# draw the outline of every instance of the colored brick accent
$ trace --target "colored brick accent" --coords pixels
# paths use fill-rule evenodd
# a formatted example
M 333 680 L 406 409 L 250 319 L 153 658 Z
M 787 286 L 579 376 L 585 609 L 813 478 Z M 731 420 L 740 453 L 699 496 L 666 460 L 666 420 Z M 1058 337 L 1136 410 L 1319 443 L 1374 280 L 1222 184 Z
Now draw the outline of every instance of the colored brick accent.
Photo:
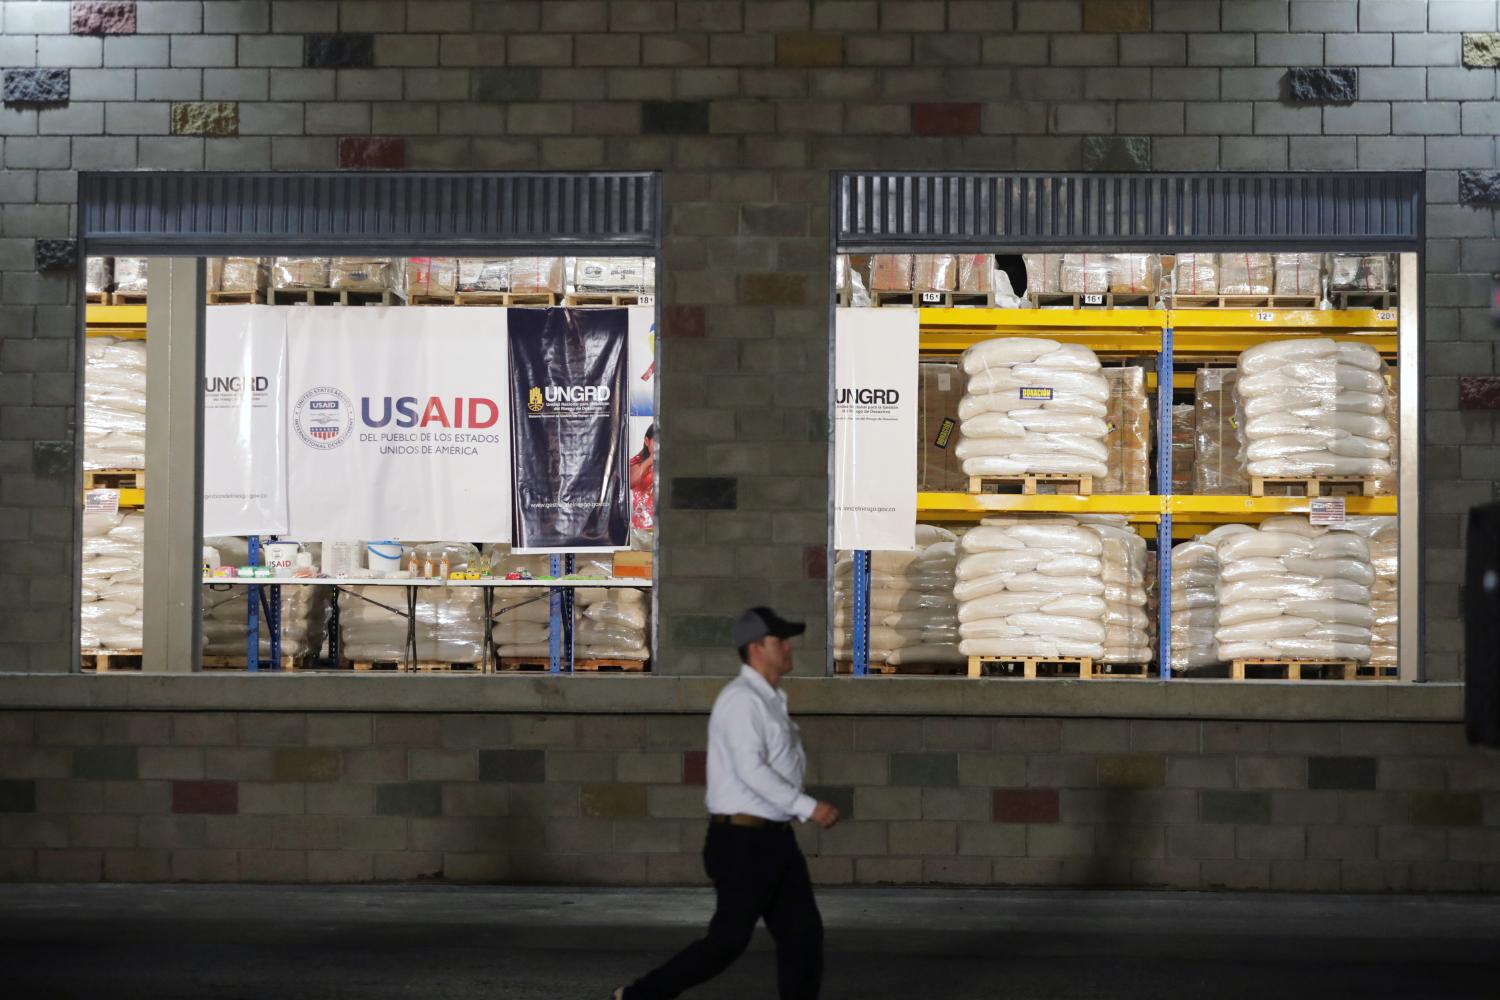
M 911 120 L 913 133 L 920 136 L 966 136 L 979 134 L 981 121 L 981 105 L 974 102 L 919 102 L 911 105 Z
M 239 127 L 239 108 L 236 102 L 194 102 L 173 104 L 171 110 L 171 130 L 173 135 L 237 136 Z
M 589 784 L 582 787 L 580 794 L 580 810 L 585 817 L 617 818 L 643 817 L 647 815 L 647 786 L 635 784 Z
M 996 823 L 1058 823 L 1060 814 L 1060 798 L 1057 789 L 995 789 L 992 793 L 992 817 Z
M 702 786 L 706 785 L 706 751 L 693 750 L 684 752 L 683 760 L 682 784 Z
M 1418 826 L 1473 826 L 1481 823 L 1482 801 L 1478 793 L 1434 792 L 1422 793 L 1411 793 L 1409 801 L 1409 816 L 1412 824 Z
M 73 757 L 73 777 L 82 779 L 103 780 L 133 780 L 139 777 L 138 750 L 134 747 L 101 746 L 97 747 L 82 747 L 75 750 Z
M 835 67 L 843 64 L 843 37 L 836 33 L 808 32 L 778 34 L 776 44 L 776 62 L 781 66 L 797 68 L 818 68 Z
M 703 306 L 681 305 L 663 306 L 662 313 L 662 339 L 672 339 L 703 338 L 706 334 L 706 315 Z
M 1376 789 L 1377 771 L 1377 760 L 1373 757 L 1310 757 L 1308 763 L 1308 788 L 1313 789 L 1372 790 Z
M 308 34 L 304 40 L 304 66 L 309 68 L 338 69 L 374 67 L 374 35 L 366 33 L 332 33 L 328 34 Z
M 0 780 L 0 813 L 31 813 L 36 811 L 36 785 L 34 780 Z
M 1121 32 L 1150 32 L 1152 27 L 1151 0 L 1084 0 L 1083 11 L 1083 27 L 1086 32 L 1114 33 Z
M 700 101 L 646 100 L 641 104 L 642 120 L 641 133 L 647 135 L 680 135 L 707 134 L 709 130 L 709 102 Z
M 827 560 L 827 550 L 825 546 L 809 546 L 804 549 L 803 558 L 804 575 L 809 579 L 826 579 L 828 567 Z
M 1459 409 L 1464 410 L 1500 410 L 1500 376 L 1461 376 L 1458 381 L 1459 397 Z
M 671 481 L 670 506 L 675 509 L 704 510 L 732 510 L 737 508 L 737 479 L 733 477 L 674 477 Z
M 137 32 L 137 6 L 135 2 L 80 2 L 76 0 L 71 5 L 70 31 L 74 35 L 131 35 Z
M 1462 64 L 1469 68 L 1492 68 L 1500 66 L 1500 33 L 1488 32 L 1466 33 L 1462 35 Z
M 339 140 L 339 167 L 350 169 L 400 169 L 405 166 L 406 152 L 406 139 L 390 137 L 345 137 Z
M 71 72 L 65 68 L 23 68 L 4 70 L 3 99 L 5 104 L 38 104 L 42 105 L 66 103 L 70 100 L 71 88 Z
M 434 817 L 440 815 L 442 806 L 441 785 L 431 782 L 402 782 L 376 785 L 376 814 L 382 816 Z
M 38 239 L 35 244 L 35 262 L 37 270 L 43 272 L 71 270 L 77 266 L 78 252 L 78 241 L 74 239 Z
M 1500 204 L 1500 170 L 1460 170 L 1459 179 L 1459 190 L 1460 202 L 1464 204 Z
M 172 782 L 172 812 L 179 814 L 204 814 L 227 815 L 237 814 L 239 810 L 239 787 L 237 782 L 210 780 L 184 780 Z
M 1101 787 L 1145 788 L 1162 786 L 1165 782 L 1165 758 L 1158 756 L 1136 755 L 1102 756 L 1098 761 L 1097 779 Z
M 1287 99 L 1296 104 L 1342 104 L 1355 102 L 1358 98 L 1358 70 L 1353 67 L 1298 67 L 1287 70 Z
M 1270 792 L 1259 791 L 1205 790 L 1200 793 L 1201 818 L 1206 823 L 1266 824 L 1270 823 Z
M 281 782 L 313 782 L 338 780 L 341 773 L 341 755 L 339 751 L 327 749 L 278 749 L 273 752 L 273 780 Z
M 512 783 L 538 783 L 546 781 L 546 756 L 544 750 L 484 750 L 479 752 L 479 777 L 481 781 L 492 781 Z
M 784 306 L 801 306 L 808 301 L 806 276 L 778 273 L 774 274 L 747 274 L 742 277 L 741 303 L 745 305 Z
M 1103 171 L 1143 171 L 1151 168 L 1151 140 L 1144 137 L 1086 136 L 1083 140 L 1083 159 L 1085 169 Z
M 956 753 L 895 753 L 890 756 L 890 784 L 900 786 L 904 785 L 917 787 L 954 786 L 958 785 L 958 758 Z

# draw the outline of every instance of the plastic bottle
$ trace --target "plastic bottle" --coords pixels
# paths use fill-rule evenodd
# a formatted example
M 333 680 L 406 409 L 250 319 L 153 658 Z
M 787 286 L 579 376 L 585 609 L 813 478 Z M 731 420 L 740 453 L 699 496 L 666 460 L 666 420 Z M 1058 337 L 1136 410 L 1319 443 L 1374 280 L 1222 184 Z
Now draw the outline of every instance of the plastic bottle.
M 439 571 L 439 578 L 446 580 L 449 578 L 451 570 L 451 562 L 449 557 L 446 553 L 440 558 Z
M 434 565 L 430 553 L 425 559 L 423 563 L 421 577 L 431 579 L 434 575 Z

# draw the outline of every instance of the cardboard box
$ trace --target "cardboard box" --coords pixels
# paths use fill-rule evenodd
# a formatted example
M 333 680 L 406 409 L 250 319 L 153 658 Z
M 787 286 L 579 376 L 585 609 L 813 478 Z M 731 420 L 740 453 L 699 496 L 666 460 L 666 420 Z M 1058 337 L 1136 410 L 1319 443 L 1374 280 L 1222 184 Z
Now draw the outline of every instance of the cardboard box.
M 993 288 L 994 255 L 986 254 L 965 254 L 957 255 L 958 274 L 958 291 L 989 293 Z
M 1174 291 L 1178 296 L 1219 295 L 1219 268 L 1217 255 L 1202 253 L 1184 253 L 1176 255 L 1174 274 Z
M 510 291 L 517 293 L 551 293 L 562 294 L 564 290 L 564 257 L 528 257 L 510 259 Z
M 1273 263 L 1271 254 L 1253 253 L 1219 254 L 1219 292 L 1224 295 L 1270 295 L 1273 287 Z
M 1058 293 L 1062 291 L 1061 282 L 1061 268 L 1063 255 L 1055 254 L 1024 254 L 1023 259 L 1027 280 L 1026 292 L 1030 295 Z
M 457 288 L 458 292 L 504 292 L 510 290 L 511 259 L 492 259 L 464 258 L 458 260 L 458 271 Z
M 919 365 L 917 466 L 918 472 L 918 490 L 925 492 L 962 492 L 968 489 L 968 477 L 962 472 L 962 463 L 954 453 L 958 439 L 958 405 L 963 396 L 964 379 L 958 364 L 925 362 Z
M 1150 408 L 1146 391 L 1145 368 L 1129 366 L 1125 367 L 1107 367 L 1101 370 L 1110 388 L 1106 421 L 1108 428 L 1105 443 L 1109 453 L 1107 461 L 1108 475 L 1094 483 L 1094 492 L 1109 495 L 1150 493 Z
M 653 554 L 648 551 L 621 551 L 613 554 L 613 576 L 619 578 L 632 578 L 651 579 L 653 572 Z
M 394 279 L 394 263 L 391 258 L 336 257 L 331 259 L 329 266 L 329 287 L 340 290 L 366 292 L 382 292 L 396 287 Z
M 280 290 L 291 290 L 329 287 L 329 269 L 330 263 L 328 258 L 297 257 L 278 257 L 273 260 L 271 277 L 273 288 Z
M 572 272 L 573 291 L 586 294 L 649 293 L 655 289 L 655 259 L 648 257 L 579 257 L 574 260 Z
M 890 292 L 909 291 L 913 289 L 913 254 L 878 254 L 871 257 L 870 272 L 871 276 L 870 291 Z
M 940 291 L 945 292 L 955 290 L 957 282 L 956 258 L 952 255 L 936 254 L 918 254 L 913 257 L 912 286 L 915 291 Z
M 406 258 L 401 263 L 401 277 L 398 287 L 404 297 L 421 296 L 430 296 L 442 298 L 451 298 L 457 290 L 457 258 Z
M 1273 255 L 1274 277 L 1274 295 L 1319 295 L 1322 290 L 1322 271 L 1323 255 L 1314 253 L 1278 253 Z
M 1197 371 L 1195 392 L 1196 452 L 1194 466 L 1194 493 L 1198 495 L 1247 495 L 1250 486 L 1241 465 L 1237 415 L 1238 395 L 1236 388 L 1239 372 L 1232 368 L 1204 368 Z
M 1172 490 L 1175 495 L 1193 495 L 1196 455 L 1196 408 L 1194 404 L 1173 405 L 1172 446 Z

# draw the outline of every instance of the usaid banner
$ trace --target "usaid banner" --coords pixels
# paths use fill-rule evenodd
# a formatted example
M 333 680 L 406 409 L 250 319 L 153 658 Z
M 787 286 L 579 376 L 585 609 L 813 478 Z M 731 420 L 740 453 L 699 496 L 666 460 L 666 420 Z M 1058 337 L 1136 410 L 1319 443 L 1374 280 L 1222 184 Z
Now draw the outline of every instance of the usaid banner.
M 914 550 L 917 494 L 916 465 L 911 459 L 917 441 L 918 309 L 838 308 L 835 325 L 834 449 L 835 453 L 834 545 L 837 550 Z
M 285 309 L 289 347 L 287 458 L 290 524 L 288 534 L 299 542 L 351 537 L 360 539 L 506 541 L 511 534 L 509 409 L 505 376 L 508 309 L 435 309 L 366 307 Z
M 206 310 L 203 420 L 204 460 L 203 535 L 208 536 L 286 533 L 288 526 L 286 431 L 287 310 L 261 305 L 224 305 Z
M 516 551 L 545 552 L 623 549 L 629 544 L 628 422 L 627 351 L 630 328 L 627 308 L 575 309 L 509 309 L 510 397 L 515 415 L 512 427 L 512 476 L 515 523 L 513 545 Z

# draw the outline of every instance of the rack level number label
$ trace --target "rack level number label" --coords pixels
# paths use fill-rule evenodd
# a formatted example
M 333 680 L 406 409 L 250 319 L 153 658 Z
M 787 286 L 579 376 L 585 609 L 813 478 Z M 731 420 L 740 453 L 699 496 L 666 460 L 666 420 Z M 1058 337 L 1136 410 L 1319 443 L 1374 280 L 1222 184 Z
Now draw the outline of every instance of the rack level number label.
M 1377 321 L 1386 322 L 1391 322 L 1396 320 L 1396 313 L 1392 310 L 1382 310 L 1377 312 L 1376 317 Z
M 1266 310 L 1256 311 L 1254 317 L 1257 322 L 1274 322 L 1276 317 L 1274 312 Z
M 1309 504 L 1309 521 L 1311 525 L 1319 526 L 1338 527 L 1345 526 L 1347 519 L 1346 500 L 1342 497 L 1312 498 Z
M 654 294 L 640 294 L 638 298 L 637 304 L 643 306 L 650 306 L 655 304 L 655 298 Z
M 943 296 L 941 292 L 931 291 L 921 292 L 921 301 L 925 304 L 941 304 L 943 300 Z
M 120 496 L 119 489 L 95 489 L 86 491 L 84 507 L 85 513 L 95 513 L 112 515 L 118 513 Z
M 1091 305 L 1100 305 L 1104 303 L 1104 296 L 1101 294 L 1083 294 L 1083 300 L 1084 304 Z

